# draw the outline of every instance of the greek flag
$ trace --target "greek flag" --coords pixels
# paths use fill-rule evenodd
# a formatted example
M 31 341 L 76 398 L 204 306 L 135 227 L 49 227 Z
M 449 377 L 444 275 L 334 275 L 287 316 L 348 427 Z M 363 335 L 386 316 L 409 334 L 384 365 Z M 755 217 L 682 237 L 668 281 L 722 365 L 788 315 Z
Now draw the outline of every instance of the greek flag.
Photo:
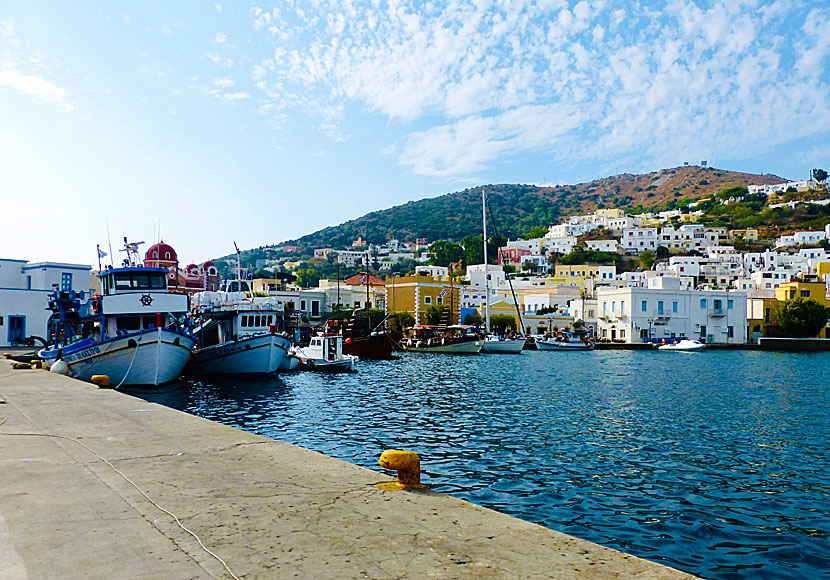
M 100 249 L 99 245 L 97 248 L 98 254 L 99 259 L 104 257 L 108 255 L 107 253 Z
M 440 297 L 444 297 L 446 294 L 446 289 L 442 289 L 441 293 L 439 295 Z
M 359 283 L 362 284 L 366 281 L 366 276 L 364 276 L 366 275 L 362 276 Z

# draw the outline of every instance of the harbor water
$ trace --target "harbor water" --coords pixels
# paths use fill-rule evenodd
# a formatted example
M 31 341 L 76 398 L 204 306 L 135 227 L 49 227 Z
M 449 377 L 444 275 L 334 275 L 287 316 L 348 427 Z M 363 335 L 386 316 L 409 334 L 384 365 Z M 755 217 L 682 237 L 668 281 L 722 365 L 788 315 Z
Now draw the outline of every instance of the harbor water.
M 588 352 L 525 352 L 520 355 L 455 356 L 405 353 L 393 361 L 360 361 L 358 373 L 341 375 L 298 373 L 264 381 L 230 380 L 167 385 L 157 392 L 130 391 L 146 398 L 206 418 L 377 470 L 379 453 L 390 447 L 415 451 L 422 457 L 422 482 L 434 489 L 588 540 L 711 579 L 785 579 L 830 578 L 830 462 L 827 451 L 830 440 L 830 353 L 799 354 L 750 351 L 652 352 L 611 350 Z

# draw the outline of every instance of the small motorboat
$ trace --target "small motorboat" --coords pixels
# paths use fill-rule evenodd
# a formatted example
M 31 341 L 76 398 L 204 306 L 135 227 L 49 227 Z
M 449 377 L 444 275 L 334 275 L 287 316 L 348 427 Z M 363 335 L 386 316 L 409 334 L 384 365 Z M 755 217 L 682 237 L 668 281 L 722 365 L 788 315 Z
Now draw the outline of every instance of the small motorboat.
M 555 337 L 535 340 L 537 350 L 560 351 L 589 351 L 594 349 L 594 343 L 587 339 L 584 333 L 563 332 Z
M 299 361 L 299 369 L 326 372 L 354 372 L 358 356 L 343 354 L 343 337 L 339 335 L 312 336 L 310 343 L 307 347 L 299 347 L 295 346 L 293 350 Z
M 518 338 L 501 337 L 497 335 L 487 335 L 483 344 L 481 352 L 492 353 L 501 353 L 520 354 L 526 345 L 527 339 L 522 337 Z
M 664 344 L 658 347 L 658 350 L 671 351 L 683 351 L 692 352 L 706 349 L 706 345 L 697 340 L 682 339 L 677 342 L 668 344 Z

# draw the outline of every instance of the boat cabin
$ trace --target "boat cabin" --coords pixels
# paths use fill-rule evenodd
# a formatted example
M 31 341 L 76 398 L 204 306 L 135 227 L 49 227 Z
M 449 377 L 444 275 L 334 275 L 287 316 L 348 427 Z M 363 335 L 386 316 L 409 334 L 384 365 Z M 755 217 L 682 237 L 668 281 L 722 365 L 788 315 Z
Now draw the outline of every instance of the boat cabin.
M 331 361 L 339 360 L 343 358 L 342 354 L 343 338 L 339 335 L 325 335 L 323 336 L 313 336 L 309 345 L 304 350 L 315 358 L 319 358 L 324 360 Z

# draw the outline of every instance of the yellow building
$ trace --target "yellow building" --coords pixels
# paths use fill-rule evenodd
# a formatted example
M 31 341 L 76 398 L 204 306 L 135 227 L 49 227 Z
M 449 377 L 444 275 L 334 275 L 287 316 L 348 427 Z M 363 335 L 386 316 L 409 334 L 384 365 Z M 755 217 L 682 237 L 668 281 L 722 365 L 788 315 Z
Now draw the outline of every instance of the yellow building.
M 447 276 L 434 276 L 423 274 L 416 274 L 411 276 L 393 277 L 387 277 L 385 286 L 387 294 L 386 307 L 387 314 L 395 312 L 407 312 L 413 316 L 416 324 L 426 324 L 426 313 L 432 306 L 444 306 L 451 309 L 451 324 L 459 324 L 461 287 Z
M 805 298 L 811 299 L 827 307 L 830 306 L 830 301 L 827 297 L 827 287 L 824 281 L 820 280 L 817 276 L 809 276 L 802 280 L 795 280 L 781 284 L 775 290 L 776 299 L 780 301 L 791 299 L 799 296 Z

